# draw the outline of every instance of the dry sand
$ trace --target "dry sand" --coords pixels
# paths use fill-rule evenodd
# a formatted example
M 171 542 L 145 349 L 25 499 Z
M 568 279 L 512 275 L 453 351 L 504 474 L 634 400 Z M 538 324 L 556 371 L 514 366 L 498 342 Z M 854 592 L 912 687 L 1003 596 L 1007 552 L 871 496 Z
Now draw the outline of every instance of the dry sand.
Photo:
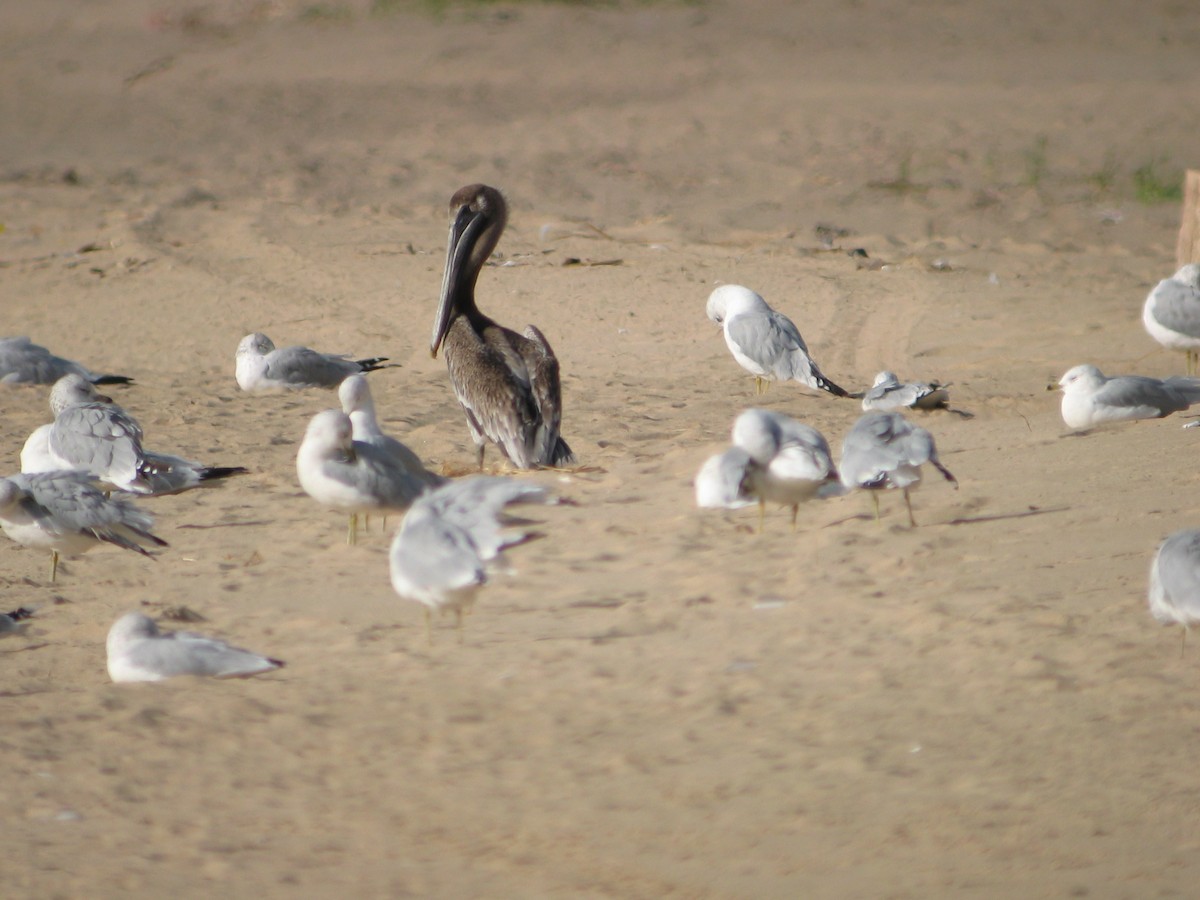
M 1152 622 L 1144 603 L 1150 555 L 1168 532 L 1197 524 L 1197 433 L 1174 418 L 1068 438 L 1047 384 L 1076 362 L 1163 376 L 1183 370 L 1139 325 L 1145 291 L 1172 269 L 1179 204 L 1137 197 L 1135 171 L 1166 179 L 1197 159 L 1200 15 L 1191 3 L 1058 2 L 633 3 L 621 9 L 376 3 L 54 1 L 0 6 L 0 334 L 25 334 L 89 365 L 137 377 L 117 398 L 144 423 L 150 447 L 253 471 L 222 487 L 147 501 L 171 547 L 156 562 L 108 548 L 67 563 L 51 586 L 43 554 L 0 540 L 2 604 L 40 607 L 29 634 L 0 642 L 3 893 L 10 897 L 1145 897 L 1196 895 L 1200 651 Z M 508 325 L 539 324 L 563 360 L 566 434 L 585 470 L 530 474 L 579 504 L 538 512 L 546 538 L 512 553 L 516 572 L 489 585 L 459 645 L 447 620 L 427 647 L 420 608 L 391 593 L 381 530 L 345 547 L 343 516 L 318 509 L 297 487 L 293 457 L 308 416 L 335 403 L 330 393 L 246 396 L 233 383 L 233 348 L 246 332 L 402 363 L 370 377 L 384 423 L 434 466 L 468 467 L 473 451 L 442 362 L 427 353 L 451 192 L 473 180 L 497 184 L 511 199 L 511 225 L 479 286 L 480 306 Z M 921 527 L 910 529 L 895 495 L 877 526 L 862 495 L 804 507 L 798 534 L 777 509 L 756 537 L 754 511 L 704 514 L 694 508 L 689 480 L 754 394 L 702 311 L 719 282 L 747 283 L 797 322 L 828 376 L 861 389 L 879 369 L 951 382 L 953 403 L 976 416 L 922 415 L 962 489 L 932 479 L 913 500 Z M 200 628 L 288 661 L 281 673 L 248 681 L 112 686 L 104 673 L 103 636 L 118 613 L 168 605 L 201 612 Z M 858 405 L 778 384 L 760 402 L 821 428 L 837 449 Z M 28 432 L 48 419 L 44 388 L 0 391 L 7 472 Z M 858 246 L 887 267 L 863 267 L 843 251 Z M 823 251 L 815 226 L 848 230 Z

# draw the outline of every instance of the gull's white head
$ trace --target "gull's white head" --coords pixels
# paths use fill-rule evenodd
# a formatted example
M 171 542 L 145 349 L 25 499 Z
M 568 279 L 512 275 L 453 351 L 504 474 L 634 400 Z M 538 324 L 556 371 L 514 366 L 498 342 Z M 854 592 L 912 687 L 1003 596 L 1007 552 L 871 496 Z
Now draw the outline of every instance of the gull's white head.
M 366 378 L 361 375 L 352 375 L 345 378 L 338 387 L 338 395 L 345 415 L 350 415 L 361 410 L 373 410 L 373 403 L 369 387 Z
M 728 318 L 745 312 L 770 309 L 767 303 L 761 296 L 747 288 L 739 285 L 722 285 L 714 290 L 709 296 L 706 306 L 707 317 L 717 325 L 723 325 Z
M 877 387 L 882 385 L 895 386 L 899 384 L 899 380 L 896 374 L 890 371 L 885 370 L 878 373 L 875 377 L 872 386 Z
M 239 357 L 248 355 L 263 356 L 275 350 L 275 346 L 268 336 L 262 333 L 257 332 L 245 336 L 239 343 L 236 353 Z
M 85 378 L 77 374 L 68 374 L 59 379 L 52 387 L 49 396 L 49 406 L 56 417 L 62 410 L 74 405 L 90 402 L 112 403 L 112 398 L 98 393 L 93 384 Z
M 741 448 L 756 464 L 767 466 L 778 453 L 782 439 L 779 425 L 773 413 L 760 409 L 749 409 L 741 413 L 735 420 L 732 431 L 732 441 L 735 447 Z
M 1181 282 L 1200 291 L 1200 265 L 1194 263 L 1182 266 L 1172 277 L 1174 281 Z
M 1107 379 L 1096 366 L 1088 364 L 1081 364 L 1070 369 L 1060 378 L 1059 385 L 1064 393 L 1078 393 L 1098 389 Z
M 340 410 L 326 410 L 313 416 L 308 425 L 302 443 L 302 447 L 327 452 L 338 450 L 349 453 L 352 446 L 352 425 L 348 416 Z
M 108 654 L 111 655 L 136 641 L 157 636 L 160 632 L 156 623 L 145 615 L 135 612 L 130 612 L 119 618 L 113 625 L 108 633 L 106 645 Z

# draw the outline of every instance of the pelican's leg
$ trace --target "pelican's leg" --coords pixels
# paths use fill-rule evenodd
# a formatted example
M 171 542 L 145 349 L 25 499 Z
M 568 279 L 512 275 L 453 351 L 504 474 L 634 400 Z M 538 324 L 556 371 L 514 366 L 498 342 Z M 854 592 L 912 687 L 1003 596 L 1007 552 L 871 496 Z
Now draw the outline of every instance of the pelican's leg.
M 363 515 L 363 522 L 364 530 L 367 530 L 369 533 L 369 527 L 370 517 L 368 512 Z
M 873 490 L 869 492 L 873 503 L 875 520 L 878 524 L 881 520 L 880 515 L 880 505 L 878 493 Z
M 1191 376 L 1195 374 L 1196 372 L 1198 357 L 1197 351 L 1190 349 L 1186 351 L 1186 359 L 1187 375 Z
M 1189 630 L 1187 624 L 1183 623 L 1181 643 L 1180 658 L 1183 659 L 1186 642 L 1186 638 Z
M 357 513 L 351 513 L 349 517 L 349 521 L 346 541 L 348 545 L 352 545 L 356 544 L 357 530 Z
M 51 564 L 50 579 L 52 583 L 56 581 L 56 576 L 59 559 L 59 552 L 55 549 L 51 549 Z
M 905 502 L 911 527 L 917 527 L 913 513 L 908 489 L 904 489 L 903 492 Z
M 478 469 L 481 473 L 484 469 L 484 461 L 486 445 L 485 443 L 480 443 L 477 448 L 478 452 Z
M 762 535 L 765 525 L 765 502 L 761 497 L 759 500 L 759 524 L 758 533 Z
M 797 530 L 797 526 L 798 504 L 792 506 L 791 528 L 793 533 Z

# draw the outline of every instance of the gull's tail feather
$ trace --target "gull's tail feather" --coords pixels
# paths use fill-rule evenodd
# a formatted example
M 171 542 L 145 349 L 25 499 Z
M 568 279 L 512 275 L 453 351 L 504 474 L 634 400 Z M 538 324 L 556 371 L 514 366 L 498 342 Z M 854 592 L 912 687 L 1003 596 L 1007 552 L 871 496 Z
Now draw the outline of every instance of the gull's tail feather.
M 862 393 L 856 395 L 852 394 L 826 377 L 814 364 L 813 371 L 813 375 L 817 388 L 828 392 L 837 397 L 844 398 L 852 398 L 856 396 L 861 399 Z
M 370 358 L 355 360 L 355 363 L 361 367 L 363 373 L 378 370 L 383 368 L 400 367 L 399 364 L 386 363 L 389 358 L 385 357 Z
M 930 458 L 930 462 L 946 479 L 957 487 L 958 486 L 958 482 L 954 475 L 938 460 Z
M 104 374 L 92 378 L 91 383 L 98 385 L 121 384 L 131 384 L 134 380 L 132 377 L 120 375 Z
M 201 469 L 199 473 L 200 480 L 204 481 L 220 479 L 240 474 L 244 474 L 248 472 L 247 468 L 240 466 L 234 466 L 226 467 L 212 466 Z

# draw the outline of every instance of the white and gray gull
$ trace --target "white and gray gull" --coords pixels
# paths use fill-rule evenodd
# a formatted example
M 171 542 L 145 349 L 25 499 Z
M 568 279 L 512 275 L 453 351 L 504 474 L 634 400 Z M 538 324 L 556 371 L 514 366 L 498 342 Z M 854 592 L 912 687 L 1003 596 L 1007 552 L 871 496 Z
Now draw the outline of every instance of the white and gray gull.
M 755 377 L 756 394 L 763 393 L 773 380 L 793 380 L 813 389 L 822 390 L 839 397 L 847 397 L 851 394 L 827 378 L 809 355 L 807 346 L 795 324 L 787 317 L 771 308 L 761 296 L 746 287 L 735 285 L 722 285 L 710 294 L 706 307 L 707 317 L 716 324 L 722 326 L 726 343 L 736 361 Z
M 902 383 L 896 374 L 890 371 L 881 371 L 875 377 L 872 387 L 863 394 L 862 407 L 864 411 L 878 410 L 883 411 L 911 408 L 924 410 L 948 408 L 949 396 L 945 386 L 936 382 L 932 383 Z
M 276 389 L 335 388 L 348 376 L 394 366 L 383 364 L 388 357 L 377 357 L 353 360 L 344 355 L 323 353 L 303 346 L 293 346 L 277 349 L 272 341 L 264 334 L 257 332 L 245 336 L 240 342 L 235 353 L 235 376 L 240 389 L 249 393 Z
M 1179 624 L 1183 630 L 1181 641 L 1185 642 L 1190 625 L 1200 622 L 1200 530 L 1188 530 L 1174 532 L 1160 545 L 1151 567 L 1148 599 L 1150 612 L 1156 620 L 1164 625 Z
M 1162 379 L 1146 376 L 1122 376 L 1106 377 L 1096 366 L 1085 364 L 1076 366 L 1066 372 L 1058 382 L 1062 392 L 1061 412 L 1064 422 L 1073 429 L 1084 430 L 1124 421 L 1159 418 L 1181 411 L 1200 401 L 1200 378 L 1177 376 Z
M 22 472 L 32 472 L 77 469 L 85 471 L 120 490 L 145 495 L 172 494 L 244 472 L 246 468 L 208 466 L 176 456 L 145 450 L 142 445 L 143 431 L 138 422 L 109 397 L 99 394 L 88 381 L 71 373 L 56 382 L 50 393 L 50 407 L 55 416 L 54 422 L 40 427 L 31 434 L 21 452 Z
M 916 525 L 909 494 L 921 483 L 921 466 L 927 463 L 935 467 L 946 480 L 957 486 L 957 479 L 939 460 L 933 436 L 926 429 L 913 425 L 897 412 L 869 412 L 858 419 L 844 439 L 840 463 L 841 479 L 847 488 L 869 490 L 874 505 L 875 517 L 879 519 L 878 491 L 888 489 L 902 490 L 911 527 Z
M 507 206 L 499 190 L 479 183 L 459 189 L 450 199 L 449 212 L 451 221 L 444 275 L 431 340 L 432 356 L 443 350 L 455 394 L 464 412 L 482 471 L 486 441 L 496 444 L 511 463 L 519 469 L 572 465 L 576 459 L 560 432 L 562 405 L 558 360 L 541 330 L 530 324 L 521 335 L 496 323 L 477 308 L 474 290 L 479 273 L 496 246 L 507 222 Z
M 186 631 L 164 632 L 147 616 L 132 611 L 118 618 L 109 631 L 106 642 L 107 668 L 111 680 L 116 683 L 155 682 L 182 675 L 217 677 L 246 677 L 284 667 L 283 661 L 229 645 L 222 640 Z
M 750 409 L 740 413 L 733 424 L 732 437 L 734 446 L 745 451 L 749 460 L 743 481 L 744 492 L 758 500 L 760 513 L 760 533 L 763 526 L 765 503 L 772 502 L 791 507 L 791 528 L 795 529 L 799 505 L 810 500 L 845 494 L 827 441 L 819 431 L 787 416 L 763 409 Z
M 425 470 L 423 463 L 414 451 L 402 442 L 384 433 L 378 422 L 371 392 L 366 378 L 362 375 L 351 375 L 342 382 L 338 389 L 338 395 L 343 411 L 350 419 L 354 441 L 372 445 L 409 471 L 433 485 L 442 482 L 439 477 Z
M 132 378 L 123 375 L 95 374 L 77 362 L 57 356 L 43 346 L 34 343 L 27 337 L 0 338 L 0 384 L 52 384 L 66 374 L 76 374 L 95 384 L 124 384 L 132 382 Z
M 318 413 L 310 420 L 297 453 L 296 466 L 298 479 L 305 492 L 323 506 L 345 512 L 350 516 L 346 542 L 353 545 L 357 538 L 357 514 L 362 513 L 404 511 L 429 485 L 441 483 L 442 479 L 422 467 L 410 468 L 375 446 L 354 440 L 351 419 L 340 410 L 333 409 Z
M 1186 358 L 1186 375 L 1196 375 L 1198 358 L 1200 358 L 1200 265 L 1189 264 L 1182 267 L 1170 277 L 1162 280 L 1150 291 L 1143 308 L 1143 323 L 1147 332 L 1165 348 L 1183 352 Z
M 391 582 L 398 595 L 425 605 L 426 637 L 431 639 L 431 612 L 454 611 L 461 643 L 462 616 L 472 608 L 478 592 L 488 580 L 488 567 L 505 549 L 535 538 L 537 533 L 507 527 L 514 523 L 503 514 L 508 505 L 556 502 L 545 487 L 509 478 L 475 476 L 447 483 L 424 494 L 412 504 L 394 538 L 389 555 Z
M 107 497 L 94 485 L 92 476 L 80 471 L 58 471 L 30 475 L 22 474 L 0 480 L 0 527 L 9 538 L 22 545 L 47 549 L 51 552 L 50 580 L 55 582 L 60 554 L 70 556 L 82 553 L 102 543 L 107 543 L 151 557 L 145 545 L 165 547 L 168 543 L 150 532 L 154 519 L 125 499 Z

